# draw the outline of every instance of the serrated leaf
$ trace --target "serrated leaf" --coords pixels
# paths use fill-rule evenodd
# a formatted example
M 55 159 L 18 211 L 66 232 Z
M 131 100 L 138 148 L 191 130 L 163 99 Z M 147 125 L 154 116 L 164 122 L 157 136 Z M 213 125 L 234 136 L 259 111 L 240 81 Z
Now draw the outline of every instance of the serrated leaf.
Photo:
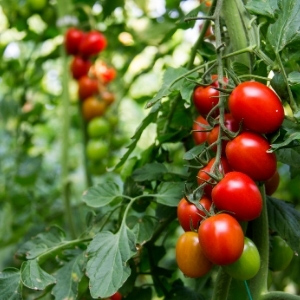
M 127 223 L 130 228 L 132 228 L 132 230 L 136 236 L 136 243 L 142 245 L 149 240 L 150 240 L 159 221 L 155 218 L 150 216 L 144 216 L 140 218 L 139 218 L 135 216 L 131 216 L 129 220 L 127 220 Z
M 173 207 L 177 206 L 180 200 L 183 196 L 184 188 L 184 183 L 182 182 L 164 182 L 160 184 L 157 192 L 156 197 L 157 202 L 164 205 Z
M 90 290 L 92 298 L 105 298 L 110 296 L 116 292 L 123 284 L 129 276 L 131 271 L 127 263 L 130 258 L 136 253 L 135 242 L 135 235 L 126 225 L 122 225 L 116 234 L 109 232 L 101 232 L 96 235 L 90 244 L 87 250 L 88 256 L 87 271 L 87 275 L 90 279 Z
M 118 197 L 122 196 L 122 192 L 120 187 L 114 182 L 106 182 L 89 188 L 88 190 L 83 193 L 83 200 L 88 206 L 93 207 L 102 207 L 107 205 L 117 198 Z
M 282 50 L 288 45 L 293 43 L 300 42 L 300 1 L 296 0 L 278 0 L 278 6 L 279 8 L 278 13 L 278 17 L 274 24 L 271 24 L 268 29 L 267 38 L 273 48 L 275 53 L 279 53 Z
M 205 147 L 205 145 L 203 144 L 199 145 L 198 145 L 194 147 L 185 153 L 183 159 L 188 161 L 191 160 L 195 159 L 200 153 L 202 153 Z
M 21 272 L 17 269 L 13 268 L 7 268 L 0 272 L 0 283 L 1 299 L 10 300 L 22 300 L 22 289 L 20 273 Z
M 187 80 L 185 80 L 184 84 L 181 86 L 180 93 L 183 100 L 186 100 L 187 103 L 191 103 L 191 98 L 195 87 L 195 83 L 191 82 Z
M 164 174 L 168 172 L 167 168 L 161 163 L 153 162 L 155 163 L 150 163 L 145 165 L 142 167 L 135 170 L 134 171 L 132 175 L 132 177 L 135 181 L 139 182 L 146 181 L 158 180 L 161 179 Z
M 265 16 L 273 19 L 274 17 L 275 19 L 275 13 L 278 8 L 277 4 L 277 0 L 252 0 L 247 3 L 246 8 L 251 14 Z
M 269 222 L 269 226 L 272 230 L 277 232 L 283 239 L 285 239 L 291 248 L 298 253 L 300 252 L 300 212 L 297 210 L 290 204 L 272 197 L 268 197 L 267 206 Z
M 66 299 L 66 300 L 77 299 L 78 290 L 78 286 L 81 279 L 83 275 L 83 271 L 85 267 L 87 259 L 85 253 L 81 253 L 58 270 L 55 277 L 57 282 L 52 290 L 52 294 L 57 300 Z
M 65 234 L 63 230 L 56 226 L 52 226 L 44 232 L 39 234 L 28 241 L 22 245 L 19 249 L 16 254 L 19 257 L 26 257 L 26 259 L 33 259 L 40 255 L 41 254 L 49 250 L 50 248 L 55 247 L 60 244 L 65 240 Z
M 31 289 L 38 290 L 43 290 L 48 286 L 55 283 L 56 281 L 54 277 L 46 272 L 39 266 L 38 262 L 34 259 L 35 260 L 31 260 L 23 262 L 21 268 L 21 279 L 23 284 L 27 287 Z

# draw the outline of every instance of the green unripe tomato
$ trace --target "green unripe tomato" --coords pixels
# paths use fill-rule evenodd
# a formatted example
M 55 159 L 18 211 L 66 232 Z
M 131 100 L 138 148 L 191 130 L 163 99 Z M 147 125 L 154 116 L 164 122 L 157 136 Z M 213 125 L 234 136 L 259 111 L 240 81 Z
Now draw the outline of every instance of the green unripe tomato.
M 279 236 L 271 236 L 270 239 L 270 244 L 269 265 L 269 269 L 273 271 L 281 271 L 287 268 L 290 263 L 292 259 L 294 254 L 293 251 L 286 242 L 286 241 Z
M 102 117 L 97 117 L 93 119 L 92 119 L 88 124 L 87 130 L 88 134 L 91 138 L 95 138 L 100 137 L 107 135 L 110 131 L 111 128 L 109 122 L 105 119 Z
M 257 248 L 253 241 L 246 237 L 245 236 L 244 243 L 244 247 L 243 252 L 241 256 L 237 261 L 232 264 L 224 266 L 223 267 L 224 270 L 232 277 L 239 280 L 247 280 L 253 278 L 258 272 L 260 268 L 260 256 Z
M 113 149 L 119 149 L 123 147 L 121 146 L 123 146 L 128 142 L 128 138 L 122 134 L 118 133 L 116 133 L 112 136 L 111 141 L 111 145 Z
M 46 6 L 47 4 L 47 0 L 27 0 L 29 7 L 34 10 L 39 11 L 43 10 Z
M 94 160 L 94 161 L 103 159 L 106 157 L 107 157 L 109 149 L 108 145 L 105 141 L 94 139 L 92 139 L 88 141 L 86 150 L 87 156 L 90 160 Z

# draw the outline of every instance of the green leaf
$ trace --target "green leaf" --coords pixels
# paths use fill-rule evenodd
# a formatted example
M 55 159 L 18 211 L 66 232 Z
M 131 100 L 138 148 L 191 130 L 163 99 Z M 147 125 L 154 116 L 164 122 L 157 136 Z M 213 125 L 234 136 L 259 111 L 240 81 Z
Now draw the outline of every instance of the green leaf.
M 89 188 L 88 190 L 83 193 L 83 200 L 88 206 L 93 207 L 102 207 L 107 205 L 117 198 L 118 197 L 122 196 L 122 192 L 121 189 L 116 183 L 112 182 L 106 182 Z
M 86 259 L 85 253 L 81 253 L 81 254 L 77 256 L 67 263 L 57 271 L 56 275 L 56 279 L 57 283 L 52 290 L 52 294 L 57 300 L 64 299 L 77 299 L 78 289 L 79 282 L 80 282 L 83 275 L 83 271 L 86 265 L 87 257 Z
M 276 153 L 277 160 L 285 164 L 298 168 L 300 168 L 300 147 L 294 147 L 296 148 L 279 149 Z
M 140 182 L 145 181 L 160 180 L 164 174 L 166 174 L 168 171 L 164 164 L 155 162 L 154 163 L 150 163 L 145 165 L 142 167 L 137 169 L 133 171 L 132 177 L 135 181 Z
M 132 291 L 127 297 L 126 295 L 126 300 L 152 300 L 152 291 L 151 287 L 135 287 Z
M 127 147 L 128 149 L 127 151 L 121 159 L 119 163 L 116 165 L 114 169 L 117 169 L 123 165 L 126 161 L 135 148 L 137 143 L 146 127 L 150 124 L 156 121 L 157 115 L 160 107 L 160 103 L 157 103 L 157 104 L 153 106 L 149 114 L 145 117 L 140 125 L 137 129 L 132 139 L 133 140 L 129 146 Z
M 0 240 L 1 242 L 6 241 L 10 239 L 12 235 L 13 215 L 13 210 L 11 205 L 9 202 L 5 202 L 0 208 Z
M 0 272 L 0 283 L 1 299 L 10 300 L 21 300 L 22 298 L 22 286 L 21 281 L 20 272 L 18 269 L 12 268 L 7 268 Z
M 23 284 L 27 287 L 31 289 L 38 290 L 43 290 L 48 286 L 55 283 L 56 279 L 51 275 L 47 273 L 42 269 L 40 267 L 36 259 L 33 260 L 31 260 L 23 262 L 21 268 L 21 279 Z
M 247 3 L 246 8 L 251 14 L 264 16 L 267 17 L 274 19 L 275 17 L 276 10 L 278 9 L 277 2 L 277 0 L 252 0 Z
M 122 225 L 119 231 L 115 234 L 108 232 L 99 232 L 94 238 L 87 249 L 88 257 L 87 270 L 86 268 L 87 275 L 90 279 L 90 290 L 92 298 L 105 298 L 110 296 L 116 292 L 123 284 L 129 276 L 131 271 L 127 263 L 130 258 L 136 253 L 135 242 L 135 235 L 126 225 Z
M 157 202 L 164 205 L 173 207 L 177 206 L 180 200 L 183 196 L 184 188 L 184 183 L 182 182 L 164 182 L 159 185 L 159 186 L 156 197 Z
M 136 235 L 136 243 L 142 245 L 151 239 L 155 229 L 158 224 L 158 220 L 156 218 L 149 216 L 144 216 L 141 218 L 139 218 L 135 216 L 130 216 L 127 220 L 128 225 Z
M 290 204 L 272 197 L 268 197 L 267 205 L 269 224 L 270 229 L 276 232 L 284 239 L 285 239 L 291 248 L 298 253 L 300 252 L 300 212 L 297 210 Z
M 29 259 L 33 259 L 37 257 L 43 253 L 48 251 L 48 250 L 61 244 L 65 239 L 65 233 L 60 228 L 56 226 L 52 226 L 45 232 L 39 234 L 35 237 L 28 241 L 20 247 L 20 249 L 16 252 L 17 257 Z
M 200 144 L 202 145 L 198 145 L 194 147 L 185 153 L 183 159 L 188 161 L 193 160 L 201 153 L 202 153 L 205 147 L 205 144 Z
M 279 143 L 275 143 L 271 145 L 271 149 L 267 152 L 272 152 L 277 150 L 278 149 L 286 147 L 290 145 L 291 143 L 296 142 L 298 145 L 300 141 L 300 132 L 291 132 L 293 133 L 288 133 L 286 134 L 284 139 L 283 142 Z
M 275 53 L 279 53 L 282 50 L 287 46 L 296 42 L 300 42 L 300 2 L 297 0 L 278 0 L 278 6 L 279 8 L 278 13 L 278 17 L 275 23 L 270 25 L 268 29 L 267 38 L 273 48 Z
M 184 101 L 185 99 L 187 103 L 191 103 L 191 99 L 193 92 L 195 88 L 195 83 L 187 80 L 186 79 L 183 85 L 182 85 L 180 90 L 181 96 Z

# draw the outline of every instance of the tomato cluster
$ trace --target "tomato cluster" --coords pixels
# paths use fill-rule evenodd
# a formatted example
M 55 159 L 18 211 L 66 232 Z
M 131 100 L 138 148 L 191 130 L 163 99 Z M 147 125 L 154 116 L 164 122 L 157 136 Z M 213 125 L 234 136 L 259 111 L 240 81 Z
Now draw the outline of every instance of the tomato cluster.
M 198 277 L 207 273 L 214 264 L 222 266 L 225 271 L 234 278 L 247 280 L 255 276 L 260 267 L 260 258 L 259 253 L 254 243 L 244 235 L 240 222 L 249 222 L 259 217 L 263 207 L 263 200 L 257 183 L 265 183 L 266 191 L 269 196 L 276 191 L 279 183 L 279 175 L 277 171 L 277 162 L 275 154 L 270 152 L 270 144 L 267 137 L 279 129 L 284 119 L 284 111 L 280 100 L 274 91 L 265 85 L 253 81 L 243 82 L 233 89 L 228 98 L 228 102 L 222 106 L 223 115 L 220 115 L 220 91 L 217 77 L 212 75 L 210 84 L 196 87 L 192 97 L 195 109 L 199 114 L 195 120 L 192 133 L 194 141 L 196 145 L 204 144 L 203 151 L 199 156 L 199 161 L 203 161 L 203 157 L 210 158 L 200 166 L 196 176 L 197 189 L 203 197 L 198 201 L 189 201 L 185 198 L 180 201 L 177 210 L 177 214 L 179 222 L 185 232 L 179 239 L 176 246 L 176 260 L 181 271 L 187 276 Z M 223 87 L 228 84 L 228 78 L 222 78 Z
M 88 139 L 86 147 L 86 153 L 91 165 L 90 171 L 94 174 L 100 175 L 106 170 L 106 166 L 114 165 L 116 158 L 113 154 L 114 150 L 119 149 L 127 140 L 116 128 L 118 120 L 113 114 L 109 114 L 107 110 L 115 100 L 115 94 L 109 90 L 109 84 L 116 78 L 116 72 L 114 68 L 109 66 L 103 61 L 99 59 L 99 54 L 107 47 L 107 41 L 104 34 L 95 30 L 84 32 L 77 28 L 72 27 L 67 30 L 65 36 L 65 49 L 67 54 L 73 56 L 71 61 L 70 70 L 73 78 L 77 81 L 78 87 L 78 95 L 81 111 L 87 130 Z

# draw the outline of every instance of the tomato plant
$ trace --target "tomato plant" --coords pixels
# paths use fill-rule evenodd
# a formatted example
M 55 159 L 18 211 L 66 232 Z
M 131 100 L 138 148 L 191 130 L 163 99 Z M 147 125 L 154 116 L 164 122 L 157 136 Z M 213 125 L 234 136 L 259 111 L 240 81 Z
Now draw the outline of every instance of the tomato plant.
M 199 241 L 204 254 L 212 263 L 219 265 L 226 265 L 231 264 L 238 260 L 242 254 L 244 246 L 244 236 L 243 231 L 239 223 L 233 217 L 225 213 L 221 213 L 208 218 L 201 222 L 198 232 Z
M 222 180 L 216 184 L 212 191 L 212 200 L 215 205 L 219 210 L 223 210 L 229 212 L 236 218 L 241 221 L 249 221 L 258 218 L 261 213 L 263 204 L 262 197 L 258 188 L 255 183 L 250 177 L 243 173 L 234 171 L 226 174 Z
M 198 236 L 196 232 L 184 232 L 178 239 L 176 246 L 176 261 L 180 270 L 188 277 L 195 278 L 203 276 L 210 271 L 212 267 L 212 263 L 206 258 L 199 242 Z
M 247 236 L 244 240 L 244 245 L 243 252 L 239 259 L 235 262 L 232 264 L 227 265 L 223 267 L 226 272 L 227 273 L 232 277 L 239 280 L 248 280 L 254 277 L 258 272 L 260 268 L 260 256 L 257 248 L 253 242 L 254 241 L 250 240 Z
M 265 138 L 258 134 L 247 131 L 240 134 L 235 138 L 228 143 L 225 150 L 228 161 L 234 170 L 242 172 L 246 174 L 256 181 L 264 181 L 269 179 L 273 176 L 276 171 L 277 167 L 277 162 L 275 153 L 269 153 L 268 150 L 270 150 L 270 144 Z

